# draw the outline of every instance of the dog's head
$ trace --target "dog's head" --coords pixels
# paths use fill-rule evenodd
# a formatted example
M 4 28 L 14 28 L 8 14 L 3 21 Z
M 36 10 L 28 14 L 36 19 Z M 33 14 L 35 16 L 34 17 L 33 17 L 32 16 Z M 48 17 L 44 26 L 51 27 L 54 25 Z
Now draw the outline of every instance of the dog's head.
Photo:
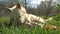
M 21 9 L 21 6 L 19 2 L 17 4 L 17 8 Z

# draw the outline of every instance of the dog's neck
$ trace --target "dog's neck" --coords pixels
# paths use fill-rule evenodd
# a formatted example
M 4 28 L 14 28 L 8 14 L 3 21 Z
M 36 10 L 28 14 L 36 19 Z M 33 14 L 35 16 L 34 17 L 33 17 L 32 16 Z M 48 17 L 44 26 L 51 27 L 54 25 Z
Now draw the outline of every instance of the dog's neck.
M 22 16 L 27 14 L 26 11 L 26 9 L 18 3 L 17 6 L 19 14 L 20 12 L 20 17 L 22 14 Z

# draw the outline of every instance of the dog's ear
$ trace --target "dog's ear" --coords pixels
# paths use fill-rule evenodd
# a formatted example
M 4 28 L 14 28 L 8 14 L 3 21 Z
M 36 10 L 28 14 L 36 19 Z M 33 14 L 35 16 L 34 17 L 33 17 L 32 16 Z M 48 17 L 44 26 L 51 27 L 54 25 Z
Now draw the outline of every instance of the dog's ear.
M 17 6 L 17 8 L 21 9 L 21 6 L 18 1 Z

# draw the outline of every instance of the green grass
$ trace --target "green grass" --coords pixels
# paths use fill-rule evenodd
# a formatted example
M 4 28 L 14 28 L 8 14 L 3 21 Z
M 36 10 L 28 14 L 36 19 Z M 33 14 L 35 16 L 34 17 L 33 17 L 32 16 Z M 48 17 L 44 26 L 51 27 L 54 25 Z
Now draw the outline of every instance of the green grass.
M 4 27 L 6 28 L 0 28 L 0 34 L 60 34 L 60 32 L 59 31 L 51 30 L 52 29 L 47 30 L 44 28 L 39 27 L 41 26 L 33 26 L 31 27 L 23 25 L 24 26 L 19 26 L 19 28 L 16 27 L 12 28 Z
M 45 28 L 41 28 L 41 27 L 36 25 L 34 26 L 21 25 L 21 26 L 16 27 L 10 26 L 12 27 L 6 27 L 0 26 L 0 34 L 60 34 L 60 29 L 58 30 L 52 30 L 50 29 L 46 30 Z M 53 17 L 54 19 L 51 21 L 46 23 L 49 24 L 56 25 L 59 29 L 60 25 L 60 16 L 58 15 Z M 9 19 L 9 17 L 0 17 L 0 25 L 2 23 L 3 24 L 8 23 Z
M 4 16 L 2 17 L 0 17 L 0 23 L 8 23 L 10 21 L 10 17 Z

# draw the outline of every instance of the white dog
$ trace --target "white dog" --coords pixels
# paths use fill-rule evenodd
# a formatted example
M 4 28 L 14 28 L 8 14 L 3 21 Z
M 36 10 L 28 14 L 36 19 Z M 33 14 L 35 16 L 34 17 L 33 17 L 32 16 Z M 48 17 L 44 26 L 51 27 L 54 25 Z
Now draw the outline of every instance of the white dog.
M 52 18 L 50 18 L 46 20 L 43 19 L 43 18 L 35 16 L 36 15 L 26 13 L 26 9 L 23 7 L 18 3 L 17 7 L 18 5 L 17 9 L 18 7 L 18 11 L 20 14 L 21 18 L 20 19 L 22 23 L 30 24 L 31 26 L 31 23 L 37 24 L 39 23 L 35 23 L 35 21 L 39 21 L 41 23 L 40 25 L 42 26 L 41 24 L 45 24 L 47 21 L 52 20 Z
M 11 8 L 5 7 L 12 11 L 13 9 L 18 8 L 18 13 L 19 11 L 21 23 L 23 23 L 31 25 L 33 24 L 31 23 L 41 25 L 42 28 L 43 26 L 47 21 L 52 20 L 52 18 L 50 18 L 46 20 L 43 19 L 43 18 L 35 16 L 36 15 L 26 13 L 26 9 L 23 7 L 18 3 L 18 4 L 14 6 Z M 36 23 L 35 21 L 39 21 L 41 24 Z

